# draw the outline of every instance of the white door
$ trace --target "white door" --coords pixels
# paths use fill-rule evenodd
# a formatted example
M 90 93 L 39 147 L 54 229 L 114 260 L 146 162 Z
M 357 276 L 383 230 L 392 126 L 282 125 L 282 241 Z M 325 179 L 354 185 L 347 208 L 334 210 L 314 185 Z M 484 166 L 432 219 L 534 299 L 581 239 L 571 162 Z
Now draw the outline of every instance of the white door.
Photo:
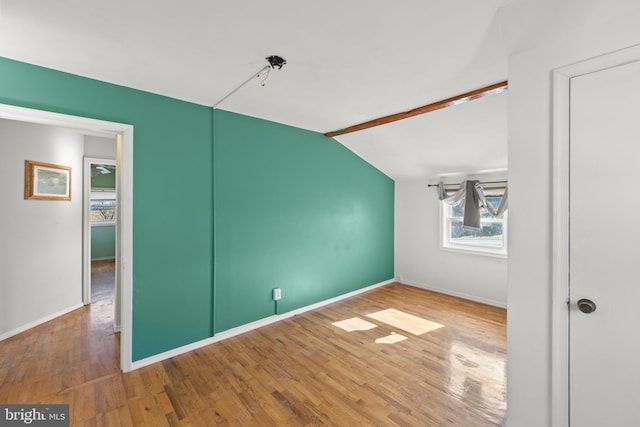
M 570 109 L 569 270 L 570 313 L 569 318 L 569 385 L 570 422 L 573 427 L 640 426 L 640 61 L 623 65 L 572 78 L 570 82 Z M 582 298 L 595 304 L 595 311 L 587 314 L 577 304 Z M 581 307 L 587 313 L 590 309 L 588 301 L 583 301 Z

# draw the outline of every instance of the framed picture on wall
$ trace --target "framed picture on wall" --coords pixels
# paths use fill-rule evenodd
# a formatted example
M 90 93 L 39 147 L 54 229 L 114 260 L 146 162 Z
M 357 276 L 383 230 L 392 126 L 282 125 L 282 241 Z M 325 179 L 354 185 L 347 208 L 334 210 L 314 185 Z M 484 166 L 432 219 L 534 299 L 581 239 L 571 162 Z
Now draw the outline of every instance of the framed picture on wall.
M 48 200 L 71 201 L 71 167 L 25 160 L 25 200 Z

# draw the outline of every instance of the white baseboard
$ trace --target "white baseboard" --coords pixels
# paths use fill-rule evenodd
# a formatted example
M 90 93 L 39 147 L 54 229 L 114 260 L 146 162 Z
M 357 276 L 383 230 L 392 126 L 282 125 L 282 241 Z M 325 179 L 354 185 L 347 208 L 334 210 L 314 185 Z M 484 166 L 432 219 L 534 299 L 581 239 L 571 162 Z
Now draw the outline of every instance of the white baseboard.
M 425 284 L 411 281 L 403 279 L 398 281 L 399 283 L 412 286 L 431 291 L 443 294 L 457 297 L 493 306 L 501 308 L 507 308 L 506 302 L 501 302 L 488 299 L 464 293 L 454 291 L 447 289 L 430 286 Z
M 131 370 L 138 369 L 205 346 L 266 326 L 318 308 L 361 294 L 391 283 L 397 282 L 395 278 L 376 284 L 310 305 L 288 312 L 282 314 L 270 316 L 266 318 L 218 333 L 212 337 L 208 338 L 180 347 L 152 356 L 133 362 L 131 366 Z
M 84 303 L 79 303 L 70 307 L 37 320 L 26 324 L 14 329 L 4 333 L 0 335 L 0 341 L 8 338 L 18 334 L 34 327 L 75 310 L 84 306 Z

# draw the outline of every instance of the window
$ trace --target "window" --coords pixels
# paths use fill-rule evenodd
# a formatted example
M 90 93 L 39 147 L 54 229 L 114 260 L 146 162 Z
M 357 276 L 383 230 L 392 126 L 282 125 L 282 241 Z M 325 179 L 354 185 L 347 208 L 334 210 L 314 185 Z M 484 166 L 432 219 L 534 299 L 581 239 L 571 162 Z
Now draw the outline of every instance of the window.
M 93 194 L 90 203 L 90 216 L 92 225 L 110 225 L 115 223 L 116 217 L 116 202 L 115 198 L 93 198 Z
M 464 202 L 452 206 L 442 202 L 442 242 L 444 248 L 498 255 L 506 255 L 507 251 L 507 241 L 506 237 L 507 231 L 506 213 L 496 217 L 487 212 L 481 214 L 481 221 L 482 231 L 465 230 L 463 227 L 463 216 Z M 486 195 L 487 202 L 497 209 L 502 198 L 502 195 Z

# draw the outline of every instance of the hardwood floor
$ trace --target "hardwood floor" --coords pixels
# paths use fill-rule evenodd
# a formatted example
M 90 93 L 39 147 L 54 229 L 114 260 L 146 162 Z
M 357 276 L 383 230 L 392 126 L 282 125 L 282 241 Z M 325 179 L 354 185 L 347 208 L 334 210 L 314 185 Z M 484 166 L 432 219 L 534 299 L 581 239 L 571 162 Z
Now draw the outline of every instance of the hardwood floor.
M 109 260 L 91 261 L 91 301 L 94 302 L 104 299 L 113 298 L 115 287 L 115 259 Z
M 240 426 L 395 426 L 500 426 L 506 411 L 506 310 L 398 284 L 392 284 L 350 299 L 330 305 L 126 374 L 118 372 L 119 339 L 111 330 L 112 300 L 103 300 L 0 342 L 0 403 L 70 403 L 71 425 L 104 426 L 200 426 L 217 425 Z

